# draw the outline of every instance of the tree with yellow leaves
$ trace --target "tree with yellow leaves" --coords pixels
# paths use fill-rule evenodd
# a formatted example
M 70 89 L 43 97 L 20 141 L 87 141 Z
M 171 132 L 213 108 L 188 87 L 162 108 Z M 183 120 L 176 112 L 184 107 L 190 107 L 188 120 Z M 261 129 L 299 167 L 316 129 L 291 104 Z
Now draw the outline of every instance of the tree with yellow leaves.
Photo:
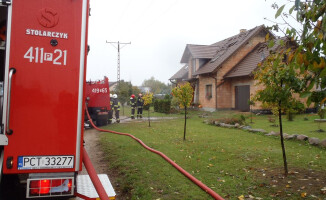
M 187 111 L 187 107 L 189 107 L 192 101 L 193 97 L 193 89 L 190 84 L 189 82 L 186 83 L 182 85 L 179 85 L 172 89 L 172 94 L 177 100 L 181 108 L 184 108 L 185 112 L 185 116 L 184 131 L 184 136 L 183 140 L 187 139 L 186 138 L 186 125 Z
M 144 103 L 145 107 L 146 105 L 150 105 L 152 102 L 153 97 L 153 93 L 149 92 L 147 93 L 143 96 Z M 148 110 L 148 114 L 149 128 L 150 126 L 150 107 Z
M 291 57 L 290 55 L 292 54 L 291 48 L 286 48 L 285 44 L 280 44 L 280 46 L 276 52 L 271 51 L 270 55 L 263 61 L 264 62 L 259 64 L 254 74 L 254 78 L 257 82 L 257 85 L 261 85 L 264 86 L 264 89 L 258 90 L 254 98 L 255 101 L 259 101 L 267 104 L 276 110 L 277 110 L 279 121 L 280 135 L 283 158 L 284 166 L 285 176 L 287 176 L 288 172 L 286 155 L 284 143 L 282 123 L 282 112 L 290 111 L 295 109 L 296 105 L 301 104 L 299 100 L 294 97 L 294 94 L 301 92 L 305 85 L 304 82 L 298 74 L 298 70 L 292 65 L 289 65 Z

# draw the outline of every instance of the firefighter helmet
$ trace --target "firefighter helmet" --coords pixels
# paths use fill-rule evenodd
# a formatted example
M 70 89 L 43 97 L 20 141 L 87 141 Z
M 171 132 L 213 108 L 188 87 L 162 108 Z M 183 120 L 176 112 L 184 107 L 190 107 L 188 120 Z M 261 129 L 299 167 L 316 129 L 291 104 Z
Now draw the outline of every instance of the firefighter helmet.
M 117 98 L 118 97 L 117 94 L 113 94 L 113 98 Z

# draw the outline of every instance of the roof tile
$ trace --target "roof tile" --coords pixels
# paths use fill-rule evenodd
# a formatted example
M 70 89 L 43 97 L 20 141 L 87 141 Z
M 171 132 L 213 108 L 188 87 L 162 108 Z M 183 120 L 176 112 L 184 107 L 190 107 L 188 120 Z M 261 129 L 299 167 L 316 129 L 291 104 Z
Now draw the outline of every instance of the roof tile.
M 250 38 L 264 29 L 264 25 L 262 25 L 252 29 L 238 34 L 218 42 L 211 45 L 212 46 L 216 47 L 216 53 L 213 57 L 212 60 L 205 65 L 198 69 L 199 70 L 194 73 L 194 75 L 204 74 L 205 73 L 210 73 L 214 71 L 216 69 L 237 50 L 250 39 Z

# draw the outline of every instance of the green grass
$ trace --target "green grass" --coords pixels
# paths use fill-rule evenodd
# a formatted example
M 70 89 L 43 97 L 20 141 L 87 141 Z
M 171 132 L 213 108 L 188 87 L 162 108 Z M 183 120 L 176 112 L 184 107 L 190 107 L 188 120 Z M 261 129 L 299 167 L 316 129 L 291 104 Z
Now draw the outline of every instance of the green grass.
M 326 123 L 320 123 L 314 122 L 314 119 L 319 119 L 319 116 L 316 114 L 302 114 L 300 115 L 296 115 L 293 121 L 288 121 L 285 115 L 282 115 L 283 132 L 289 134 L 301 134 L 306 135 L 310 137 L 314 137 L 318 138 L 322 140 L 326 139 L 326 127 Z M 250 118 L 250 114 L 244 114 L 246 117 L 246 123 L 253 128 L 257 128 L 267 130 L 265 131 L 271 132 L 269 131 L 279 132 L 279 127 L 271 126 L 274 124 L 268 121 L 269 118 L 275 118 L 275 124 L 278 125 L 278 118 L 276 118 L 272 115 L 258 115 L 260 116 L 253 115 L 253 120 L 252 118 L 253 123 L 249 123 L 251 122 Z M 233 112 L 223 112 L 226 113 L 230 116 L 235 115 L 239 115 L 239 113 Z M 321 129 L 325 131 L 325 132 L 318 132 L 319 129 Z M 304 118 L 307 118 L 308 120 L 304 120 Z M 215 116 L 212 119 L 216 116 L 212 115 Z
M 177 119 L 154 122 L 148 128 L 148 122 L 121 124 L 114 124 L 105 128 L 116 131 L 129 133 L 134 135 L 150 147 L 162 152 L 209 187 L 227 199 L 236 199 L 241 195 L 250 195 L 267 199 L 272 199 L 271 194 L 275 193 L 280 188 L 264 187 L 259 186 L 269 183 L 261 174 L 283 169 L 283 162 L 279 138 L 265 136 L 261 134 L 253 134 L 242 130 L 221 128 L 202 123 L 203 119 L 198 117 L 204 112 L 190 112 L 190 117 L 187 121 L 187 130 L 186 141 L 183 141 L 183 115 L 179 114 Z M 103 132 L 101 136 L 101 144 L 107 156 L 109 168 L 118 172 L 120 190 L 131 193 L 132 199 L 209 199 L 212 198 L 181 174 L 159 156 L 146 150 L 135 141 L 128 137 Z M 309 169 L 322 174 L 326 171 L 326 153 L 325 149 L 309 146 L 305 142 L 291 141 L 285 141 L 289 170 L 302 171 Z M 253 127 L 269 130 L 269 124 L 264 116 L 255 116 Z M 217 112 L 208 114 L 210 118 L 217 118 L 234 115 L 234 112 Z M 300 198 L 300 192 L 292 194 L 291 199 Z M 285 129 L 285 132 L 290 133 L 290 129 Z M 302 118 L 300 125 L 304 123 Z M 294 128 L 302 129 L 293 125 Z M 150 115 L 157 115 L 155 112 Z M 286 128 L 286 122 L 283 127 Z M 310 119 L 308 122 L 313 123 Z M 288 122 L 290 124 L 296 122 Z

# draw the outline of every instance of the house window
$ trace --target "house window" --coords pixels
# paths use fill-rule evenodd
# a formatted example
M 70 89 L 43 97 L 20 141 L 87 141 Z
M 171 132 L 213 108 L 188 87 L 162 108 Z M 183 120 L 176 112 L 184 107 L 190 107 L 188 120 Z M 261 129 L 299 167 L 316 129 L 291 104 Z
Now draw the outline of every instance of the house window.
M 210 84 L 211 85 L 206 85 L 206 95 L 205 95 L 207 99 L 213 98 L 212 97 L 212 85 Z

